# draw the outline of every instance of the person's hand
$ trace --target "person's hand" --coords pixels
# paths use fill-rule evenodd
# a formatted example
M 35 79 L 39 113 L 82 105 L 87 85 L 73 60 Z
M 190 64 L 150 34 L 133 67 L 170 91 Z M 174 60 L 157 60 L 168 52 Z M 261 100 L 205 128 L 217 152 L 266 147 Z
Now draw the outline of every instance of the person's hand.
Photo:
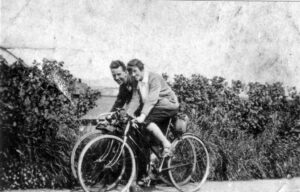
M 112 113 L 107 115 L 106 115 L 105 119 L 106 121 L 110 121 L 112 118 Z
M 140 115 L 140 116 L 136 118 L 136 121 L 139 123 L 143 123 L 145 119 L 146 116 L 143 114 Z
M 137 123 L 138 123 L 136 119 L 132 119 L 131 122 L 132 122 L 132 126 L 137 129 L 139 127 Z
M 138 128 L 139 126 L 138 125 L 139 123 L 143 123 L 145 119 L 146 116 L 143 114 L 140 115 L 140 116 L 133 119 L 132 120 L 132 125 L 134 128 Z

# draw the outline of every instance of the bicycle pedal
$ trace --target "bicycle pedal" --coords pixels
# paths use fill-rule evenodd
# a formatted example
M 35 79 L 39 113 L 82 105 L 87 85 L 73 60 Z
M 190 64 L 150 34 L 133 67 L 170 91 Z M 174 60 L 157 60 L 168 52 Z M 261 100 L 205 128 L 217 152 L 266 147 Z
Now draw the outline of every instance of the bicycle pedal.
M 146 183 L 146 187 L 150 187 L 151 181 L 151 179 L 149 179 Z
M 152 180 L 150 176 L 148 176 L 144 178 L 140 181 L 137 183 L 141 186 L 148 187 L 150 187 L 151 182 Z

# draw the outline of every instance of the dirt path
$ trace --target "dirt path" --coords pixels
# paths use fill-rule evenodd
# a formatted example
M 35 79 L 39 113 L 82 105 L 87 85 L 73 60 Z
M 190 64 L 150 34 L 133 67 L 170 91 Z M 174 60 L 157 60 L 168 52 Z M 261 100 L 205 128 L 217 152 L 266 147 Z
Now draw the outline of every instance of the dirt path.
M 300 178 L 293 178 L 291 179 L 266 180 L 237 181 L 213 182 L 207 182 L 200 191 L 203 192 L 300 192 Z M 80 192 L 83 190 L 59 190 L 41 189 L 36 190 L 16 190 L 4 191 L 7 192 Z M 176 188 L 160 185 L 153 188 L 145 189 L 144 188 L 145 192 L 177 192 Z

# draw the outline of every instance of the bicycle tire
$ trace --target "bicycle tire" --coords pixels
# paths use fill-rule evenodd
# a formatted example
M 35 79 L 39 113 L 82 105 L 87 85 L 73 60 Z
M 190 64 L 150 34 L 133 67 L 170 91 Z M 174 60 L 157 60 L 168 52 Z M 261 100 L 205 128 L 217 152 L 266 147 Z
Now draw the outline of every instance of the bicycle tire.
M 163 167 L 168 167 L 160 173 L 159 178 L 162 182 L 169 186 L 174 186 L 174 185 L 171 180 L 169 174 L 169 170 L 168 172 L 170 166 L 169 164 L 170 159 L 168 159 L 164 161 L 164 163 Z M 179 185 L 185 185 L 191 179 L 192 173 L 195 168 L 196 163 L 192 163 L 193 167 L 191 169 L 190 174 L 186 175 L 184 179 L 181 181 L 176 183 Z M 195 149 L 191 142 L 188 143 L 192 149 L 193 153 L 191 154 L 196 154 Z M 176 144 L 179 140 L 177 139 L 172 142 L 172 146 L 175 146 Z M 194 162 L 196 162 L 196 159 L 194 155 L 192 155 Z
M 186 184 L 191 180 L 194 170 L 195 172 L 197 159 L 196 158 L 196 153 L 194 145 L 191 143 L 189 139 L 184 138 L 180 138 L 173 141 L 172 145 L 174 153 L 173 156 L 168 159 L 167 164 L 168 175 L 171 183 L 174 185 L 182 186 Z
M 91 136 L 100 134 L 103 132 L 99 130 L 95 130 L 91 132 L 89 132 L 80 137 L 76 142 L 72 150 L 71 155 L 70 162 L 71 160 L 71 167 L 72 173 L 75 179 L 76 178 L 77 180 L 77 170 L 76 172 L 77 164 L 77 157 L 76 159 L 77 155 L 79 146 L 82 145 L 83 142 L 86 142 L 87 139 L 90 140 L 92 139 Z
M 97 129 L 90 132 L 88 132 L 81 136 L 76 142 L 72 150 L 71 155 L 70 162 L 71 166 L 71 170 L 74 177 L 75 178 L 77 179 L 77 174 L 76 167 L 77 169 L 76 157 L 78 156 L 76 156 L 78 152 L 77 151 L 80 145 L 87 139 L 91 140 L 93 138 L 90 138 L 91 136 L 95 134 L 95 135 L 99 133 L 100 135 L 102 132 L 102 130 L 97 130 Z M 108 113 L 103 113 L 96 117 L 98 118 L 95 119 L 102 119 L 106 117 L 107 116 L 112 114 L 112 112 L 106 112 Z
M 131 184 L 134 180 L 136 176 L 136 165 L 134 153 L 130 146 L 126 143 L 123 144 L 123 140 L 121 138 L 111 135 L 102 135 L 93 139 L 85 146 L 80 155 L 78 163 L 78 178 L 81 186 L 85 192 L 90 192 L 95 190 L 100 191 L 102 189 L 96 188 L 100 181 L 107 179 L 106 175 L 108 171 L 110 175 L 115 175 L 110 171 L 117 171 L 115 172 L 116 177 L 112 179 L 112 182 L 108 183 L 102 191 L 109 190 L 117 186 L 117 185 L 123 178 L 123 188 L 119 189 L 121 192 L 125 192 L 129 188 Z M 114 144 L 108 156 L 107 154 L 102 156 L 101 152 L 105 148 L 107 148 L 106 144 Z M 121 170 L 118 170 L 121 168 L 118 166 L 122 166 Z M 91 174 L 95 172 L 95 176 Z M 129 165 L 126 164 L 129 163 Z M 84 169 L 87 168 L 87 170 Z
M 202 187 L 208 176 L 210 167 L 209 162 L 209 156 L 208 151 L 201 139 L 194 135 L 190 134 L 185 134 L 179 139 L 175 140 L 172 144 L 174 149 L 174 153 L 173 157 L 168 160 L 168 171 L 170 179 L 173 185 L 180 191 L 189 192 L 193 192 L 197 191 Z M 181 168 L 185 168 L 183 167 L 187 167 L 186 174 L 182 176 L 183 172 Z M 190 160 L 192 155 L 192 161 Z M 187 186 L 187 182 L 189 185 Z M 183 159 L 180 158 L 187 158 Z

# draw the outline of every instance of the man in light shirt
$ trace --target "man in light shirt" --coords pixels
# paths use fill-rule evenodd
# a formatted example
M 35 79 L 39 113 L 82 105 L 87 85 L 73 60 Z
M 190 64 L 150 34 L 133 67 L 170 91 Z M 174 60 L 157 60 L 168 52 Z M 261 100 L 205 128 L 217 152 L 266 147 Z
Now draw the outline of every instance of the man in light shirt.
M 142 105 L 139 114 L 137 114 L 136 121 L 140 123 L 146 123 L 146 129 L 150 132 L 162 143 L 163 147 L 163 156 L 168 156 L 171 152 L 171 143 L 167 139 L 158 125 L 164 124 L 169 118 L 175 115 L 178 111 L 179 105 L 177 97 L 170 87 L 165 81 L 162 76 L 156 73 L 150 72 L 144 69 L 144 65 L 141 61 L 137 59 L 132 59 L 127 65 L 127 69 L 129 73 L 138 83 L 138 89 Z

